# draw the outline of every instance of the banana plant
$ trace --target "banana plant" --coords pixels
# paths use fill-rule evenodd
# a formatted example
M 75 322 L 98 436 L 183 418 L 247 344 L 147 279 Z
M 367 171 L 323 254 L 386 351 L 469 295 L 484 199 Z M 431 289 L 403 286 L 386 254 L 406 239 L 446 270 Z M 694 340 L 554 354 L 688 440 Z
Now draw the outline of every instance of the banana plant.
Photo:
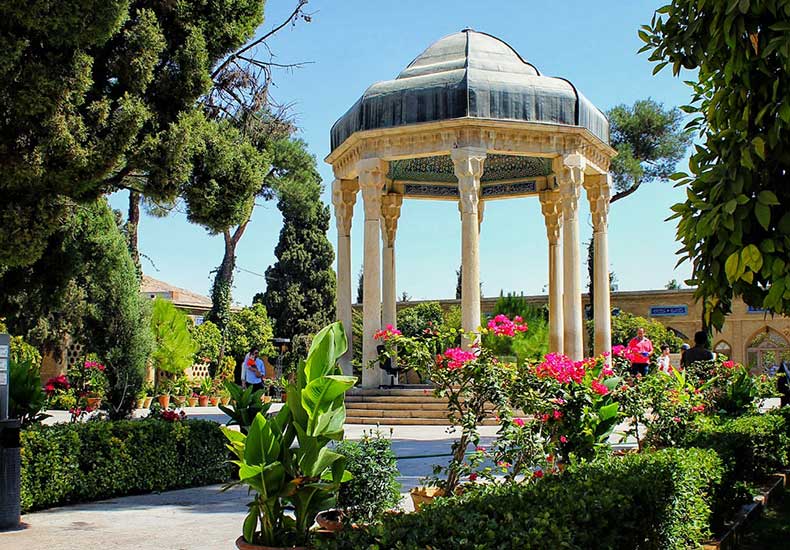
M 266 414 L 271 406 L 270 402 L 263 402 L 264 389 L 255 391 L 252 386 L 244 388 L 230 381 L 225 381 L 225 387 L 231 398 L 231 406 L 220 405 L 219 408 L 231 418 L 227 423 L 227 426 L 238 425 L 243 433 L 248 433 L 250 427 L 258 413 Z
M 314 338 L 307 357 L 298 367 L 295 381 L 288 386 L 286 403 L 276 415 L 268 417 L 257 413 L 246 434 L 223 427 L 224 432 L 229 441 L 228 447 L 236 457 L 232 462 L 239 467 L 239 480 L 227 486 L 246 485 L 255 498 L 248 504 L 249 510 L 243 524 L 243 535 L 246 542 L 274 546 L 300 545 L 306 542 L 315 516 L 318 512 L 334 505 L 340 484 L 352 476 L 345 468 L 345 457 L 328 448 L 329 442 L 342 440 L 345 417 L 344 395 L 356 382 L 356 378 L 342 375 L 336 361 L 348 348 L 342 324 L 335 323 L 321 330 Z M 294 517 L 286 514 L 287 507 L 294 507 Z

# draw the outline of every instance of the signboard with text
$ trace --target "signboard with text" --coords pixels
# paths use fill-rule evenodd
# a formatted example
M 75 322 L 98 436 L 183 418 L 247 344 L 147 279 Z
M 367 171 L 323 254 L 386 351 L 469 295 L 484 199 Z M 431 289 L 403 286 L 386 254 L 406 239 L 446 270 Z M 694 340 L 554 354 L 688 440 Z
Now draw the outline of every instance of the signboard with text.
M 688 305 L 670 305 L 666 306 L 651 306 L 648 314 L 652 317 L 673 316 L 684 316 L 688 315 Z
M 0 420 L 6 420 L 8 417 L 9 393 L 9 367 L 8 367 L 10 352 L 10 335 L 6 334 L 0 334 Z

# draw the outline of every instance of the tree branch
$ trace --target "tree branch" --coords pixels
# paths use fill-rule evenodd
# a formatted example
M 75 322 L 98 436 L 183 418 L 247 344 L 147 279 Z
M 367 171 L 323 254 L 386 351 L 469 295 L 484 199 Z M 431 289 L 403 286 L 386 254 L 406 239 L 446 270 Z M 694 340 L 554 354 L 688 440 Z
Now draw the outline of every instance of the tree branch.
M 640 187 L 642 182 L 636 183 L 627 189 L 623 191 L 619 192 L 612 196 L 610 200 L 610 204 L 627 197 L 632 194 Z

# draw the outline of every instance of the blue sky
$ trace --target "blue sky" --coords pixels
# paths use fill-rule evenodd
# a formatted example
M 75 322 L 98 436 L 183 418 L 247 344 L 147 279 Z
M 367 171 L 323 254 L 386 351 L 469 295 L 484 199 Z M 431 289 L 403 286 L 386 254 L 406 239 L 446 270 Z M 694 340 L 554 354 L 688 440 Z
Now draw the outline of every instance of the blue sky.
M 311 0 L 308 6 L 313 20 L 282 31 L 270 44 L 280 63 L 311 62 L 302 68 L 277 75 L 276 100 L 291 104 L 302 137 L 316 157 L 326 186 L 325 199 L 329 204 L 332 172 L 323 160 L 329 152 L 329 128 L 372 82 L 393 78 L 415 57 L 436 40 L 468 26 L 503 39 L 544 74 L 568 78 L 600 109 L 649 97 L 672 107 L 689 101 L 689 89 L 667 71 L 654 77 L 646 55 L 636 55 L 641 44 L 636 33 L 662 2 L 643 0 L 566 0 L 550 3 L 531 0 L 493 2 L 437 0 L 378 2 L 355 0 Z M 610 213 L 609 251 L 611 268 L 617 275 L 621 290 L 662 288 L 671 279 L 683 280 L 690 275 L 687 262 L 675 270 L 675 222 L 664 223 L 671 205 L 683 199 L 684 191 L 657 182 L 614 204 Z M 517 199 L 487 203 L 481 235 L 481 279 L 485 296 L 511 291 L 540 294 L 547 283 L 547 248 L 544 224 L 537 199 Z M 415 300 L 455 297 L 455 272 L 460 262 L 460 221 L 455 203 L 406 200 L 403 205 L 396 242 L 398 295 L 405 291 Z M 140 228 L 140 249 L 154 264 L 143 258 L 143 269 L 150 276 L 202 293 L 208 293 L 213 276 L 210 272 L 221 262 L 223 249 L 221 236 L 212 236 L 177 213 L 163 220 L 144 216 Z M 273 254 L 282 220 L 273 201 L 257 207 L 239 248 L 233 301 L 247 305 L 255 293 L 265 289 L 264 270 L 275 261 Z M 352 270 L 356 278 L 362 262 L 362 207 L 359 199 L 352 229 Z M 278 22 L 295 6 L 293 0 L 268 0 L 264 30 Z M 590 220 L 586 201 L 580 201 L 582 242 L 591 238 Z M 113 206 L 126 212 L 126 193 L 111 197 Z M 328 236 L 335 243 L 334 220 Z

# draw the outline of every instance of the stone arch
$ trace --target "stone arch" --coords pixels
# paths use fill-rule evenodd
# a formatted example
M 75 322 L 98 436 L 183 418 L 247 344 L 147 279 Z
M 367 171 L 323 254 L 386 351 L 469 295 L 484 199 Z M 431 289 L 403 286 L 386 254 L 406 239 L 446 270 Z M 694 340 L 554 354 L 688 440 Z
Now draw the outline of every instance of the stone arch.
M 753 334 L 746 344 L 746 364 L 751 371 L 756 372 L 772 372 L 783 361 L 790 361 L 790 343 L 785 335 L 772 327 L 767 325 Z
M 716 354 L 725 355 L 728 359 L 732 359 L 732 348 L 731 344 L 727 341 L 723 339 L 721 339 L 714 345 L 713 350 Z

